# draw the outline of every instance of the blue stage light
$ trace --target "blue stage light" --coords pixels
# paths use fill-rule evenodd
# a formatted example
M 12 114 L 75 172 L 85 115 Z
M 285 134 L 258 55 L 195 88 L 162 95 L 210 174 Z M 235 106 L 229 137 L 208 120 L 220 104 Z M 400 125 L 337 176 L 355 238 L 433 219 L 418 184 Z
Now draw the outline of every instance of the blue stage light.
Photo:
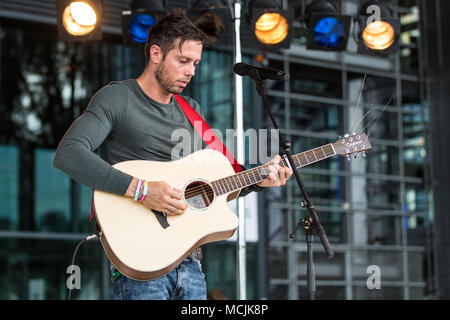
M 346 36 L 344 27 L 343 23 L 338 20 L 337 18 L 333 17 L 327 17 L 321 19 L 314 27 L 314 38 L 317 42 L 320 45 L 327 48 L 332 48 L 338 45 L 344 40 Z
M 148 35 L 148 29 L 156 23 L 156 19 L 152 16 L 148 14 L 138 14 L 134 16 L 130 20 L 128 24 L 129 33 L 133 40 L 140 43 L 145 43 Z

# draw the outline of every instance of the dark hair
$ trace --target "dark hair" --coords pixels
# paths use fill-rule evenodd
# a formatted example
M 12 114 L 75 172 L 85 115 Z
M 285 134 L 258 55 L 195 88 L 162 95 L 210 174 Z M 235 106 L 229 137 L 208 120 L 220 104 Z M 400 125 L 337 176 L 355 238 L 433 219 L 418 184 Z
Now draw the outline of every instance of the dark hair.
M 207 42 L 207 37 L 187 16 L 185 10 L 180 9 L 176 9 L 171 11 L 164 17 L 157 21 L 157 23 L 150 28 L 145 46 L 145 51 L 146 63 L 148 64 L 150 57 L 150 49 L 153 44 L 158 45 L 161 49 L 164 57 L 170 50 L 174 48 L 174 43 L 176 39 L 180 38 L 179 48 L 181 48 L 185 40 L 198 40 L 203 44 Z

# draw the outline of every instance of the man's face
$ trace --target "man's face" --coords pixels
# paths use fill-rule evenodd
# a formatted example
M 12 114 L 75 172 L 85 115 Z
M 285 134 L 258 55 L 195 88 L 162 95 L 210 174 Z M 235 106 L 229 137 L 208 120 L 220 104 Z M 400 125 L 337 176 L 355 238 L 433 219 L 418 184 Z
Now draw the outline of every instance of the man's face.
M 202 42 L 191 40 L 186 40 L 183 44 L 181 50 L 179 48 L 179 39 L 176 39 L 174 48 L 169 51 L 157 67 L 155 74 L 157 80 L 161 87 L 166 91 L 173 94 L 180 94 L 190 81 L 193 76 L 194 76 L 196 67 L 201 60 L 202 46 Z

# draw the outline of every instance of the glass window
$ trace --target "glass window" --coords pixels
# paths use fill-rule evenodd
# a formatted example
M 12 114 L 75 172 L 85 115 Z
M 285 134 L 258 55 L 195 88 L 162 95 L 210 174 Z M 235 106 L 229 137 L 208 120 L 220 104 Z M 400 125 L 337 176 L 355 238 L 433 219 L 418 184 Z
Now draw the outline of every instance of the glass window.
M 316 281 L 331 280 L 341 280 L 341 281 L 345 279 L 345 263 L 344 254 L 337 252 L 334 253 L 333 259 L 328 259 L 318 238 L 314 237 L 314 243 L 318 245 L 318 249 L 314 249 L 313 254 L 313 262 L 315 266 L 315 271 Z M 307 281 L 307 252 L 302 252 L 297 254 L 296 269 L 297 279 Z M 320 268 L 318 267 L 320 264 Z
M 426 267 L 427 268 L 426 264 L 427 262 L 425 258 L 426 257 L 424 253 L 418 252 L 409 252 L 408 255 L 408 263 L 410 267 L 408 272 L 409 280 L 409 281 L 416 282 L 420 282 L 424 281 L 425 271 Z
M 420 83 L 417 81 L 413 81 L 401 80 L 402 92 L 402 100 L 403 108 L 408 111 L 414 111 L 420 113 L 422 107 L 421 104 L 421 94 Z
M 391 181 L 375 179 L 367 179 L 366 190 L 367 199 L 369 207 L 373 209 L 396 210 L 401 210 L 400 191 L 400 183 L 395 181 Z
M 301 179 L 309 196 L 316 205 L 323 205 L 337 207 L 341 208 L 345 200 L 345 178 L 343 177 L 323 174 L 314 174 L 304 173 L 300 170 Z M 296 180 L 289 180 L 288 183 L 293 185 L 293 199 L 303 199 L 303 195 L 297 185 Z M 287 194 L 287 189 L 283 188 L 283 193 Z
M 268 269 L 267 267 L 268 275 L 269 279 L 288 279 L 288 269 L 287 271 L 288 265 L 287 254 L 288 250 L 287 248 L 279 247 L 270 247 L 267 252 L 268 264 Z
M 34 170 L 35 174 L 35 214 L 34 221 L 36 230 L 52 232 L 69 232 L 71 229 L 72 216 L 71 218 L 71 179 L 61 171 L 52 166 L 55 150 L 43 149 L 35 149 L 35 166 Z
M 368 214 L 367 218 L 368 244 L 383 245 L 401 245 L 401 237 L 402 217 L 394 216 L 374 215 Z
M 424 166 L 426 159 L 427 154 L 425 148 L 423 144 L 423 136 L 421 140 L 422 146 L 417 147 L 413 146 L 404 148 L 403 156 L 405 169 L 405 176 L 419 178 L 424 179 L 424 172 L 425 168 Z
M 339 70 L 325 68 L 308 65 L 294 63 L 290 63 L 289 77 L 290 91 L 293 93 L 297 93 L 323 97 L 342 99 L 342 72 Z
M 92 200 L 92 190 L 85 186 L 78 183 L 79 182 L 74 182 L 72 186 L 74 189 L 74 201 L 77 202 L 74 214 L 75 218 L 73 222 L 72 227 L 74 232 L 83 233 L 93 233 L 93 226 L 90 220 L 90 216 Z
M 343 135 L 341 132 L 343 131 L 342 124 L 342 107 L 338 105 L 327 104 L 320 102 L 299 100 L 293 98 L 290 102 L 290 123 L 291 127 L 300 130 L 308 130 L 316 132 L 324 132 L 336 134 L 336 138 L 339 135 Z
M 223 292 L 228 299 L 236 299 L 236 283 L 237 279 L 236 268 L 236 246 L 233 244 L 210 244 L 212 243 L 202 246 L 203 253 L 202 268 L 206 276 L 207 285 L 209 294 L 213 290 L 219 290 Z M 247 259 L 247 297 L 250 299 L 256 299 L 256 283 L 257 275 L 256 246 L 248 245 L 246 253 Z
M 410 288 L 410 300 L 422 300 L 428 297 L 426 295 L 425 293 L 425 289 L 423 288 Z
M 31 299 L 54 300 L 67 300 L 67 291 L 66 282 L 69 276 L 66 271 L 72 260 L 72 256 L 77 243 L 72 241 L 25 239 L 4 239 L 0 240 L 1 253 L 0 258 L 0 271 L 2 275 L 7 275 L 0 278 L 0 299 L 17 299 L 24 300 Z M 102 272 L 108 272 L 109 268 L 105 270 L 103 266 L 106 260 L 101 247 L 95 239 L 83 245 L 77 255 L 76 265 L 80 266 L 81 276 L 81 290 L 72 290 L 71 299 L 81 299 L 85 300 L 96 299 L 112 299 L 112 287 L 109 281 L 109 273 L 103 276 Z M 104 284 L 102 279 L 108 279 Z
M 363 121 L 365 130 L 364 130 L 375 148 L 376 144 L 373 140 L 375 139 L 392 140 L 396 140 L 399 138 L 398 131 L 398 113 L 386 111 L 382 112 L 381 110 L 375 110 L 365 117 Z
M 270 283 L 269 288 L 268 298 L 272 300 L 288 300 L 289 292 L 289 286 L 280 284 L 271 284 Z
M 377 144 L 372 146 L 374 147 L 367 152 L 367 158 L 366 156 L 367 164 L 367 172 L 369 173 L 387 175 L 399 175 L 399 149 L 400 148 L 396 147 Z
M 19 217 L 19 154 L 17 146 L 0 145 L 0 230 L 14 230 L 18 229 Z
M 182 94 L 191 95 L 201 106 L 206 119 L 211 128 L 215 128 L 221 130 L 224 137 L 226 128 L 233 128 L 233 100 L 234 95 L 233 76 L 233 72 L 230 67 L 232 64 L 232 55 L 210 50 L 205 50 L 202 54 L 202 60 L 196 71 L 196 75 L 193 77 L 191 86 Z
M 426 212 L 427 202 L 425 190 L 423 184 L 406 183 L 405 188 L 405 197 L 403 210 L 408 211 L 422 212 Z
M 382 289 L 373 289 L 371 290 L 366 287 L 353 287 L 353 299 L 358 300 L 399 300 L 404 299 L 403 288 L 399 287 L 387 287 L 382 285 Z
M 341 286 L 326 286 L 328 285 L 318 286 L 316 283 L 316 300 L 342 300 L 347 299 L 345 295 L 346 291 L 345 287 Z M 298 290 L 299 298 L 301 300 L 309 300 L 309 293 L 306 286 L 300 286 Z
M 400 43 L 400 64 L 402 73 L 413 74 L 417 74 L 419 69 L 419 41 L 420 35 L 419 20 L 420 16 L 418 7 L 408 5 L 409 10 L 401 11 L 399 15 L 401 24 Z
M 399 282 L 403 281 L 403 259 L 401 251 L 366 250 L 355 250 L 352 254 L 352 274 L 353 280 L 362 280 L 366 282 L 370 275 L 374 274 L 374 272 L 367 268 L 370 266 L 375 266 L 379 267 L 381 283 L 381 287 L 384 289 L 388 286 L 387 284 L 383 285 L 383 281 L 394 281 Z M 369 290 L 365 286 L 365 290 Z M 377 291 L 383 291 L 382 289 Z
M 294 230 L 288 230 L 287 218 L 288 212 L 292 212 L 292 210 L 282 209 L 276 208 L 268 205 L 267 211 L 267 215 L 268 219 L 267 224 L 267 236 L 269 242 L 276 241 L 288 241 L 289 235 Z M 272 193 L 267 195 L 268 197 L 272 197 Z

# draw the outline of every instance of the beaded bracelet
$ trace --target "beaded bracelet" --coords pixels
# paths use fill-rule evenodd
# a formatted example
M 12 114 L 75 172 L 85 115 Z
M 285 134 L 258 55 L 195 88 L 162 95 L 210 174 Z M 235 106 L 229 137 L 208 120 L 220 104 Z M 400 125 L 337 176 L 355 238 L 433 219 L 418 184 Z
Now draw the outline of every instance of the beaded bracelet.
M 142 198 L 144 184 L 145 182 L 145 180 L 142 180 L 142 183 L 139 189 L 139 193 L 138 200 L 140 200 L 141 196 Z
M 148 181 L 145 181 L 143 185 L 143 189 L 142 196 L 139 200 L 139 202 L 140 202 L 144 201 L 147 195 L 148 187 Z

